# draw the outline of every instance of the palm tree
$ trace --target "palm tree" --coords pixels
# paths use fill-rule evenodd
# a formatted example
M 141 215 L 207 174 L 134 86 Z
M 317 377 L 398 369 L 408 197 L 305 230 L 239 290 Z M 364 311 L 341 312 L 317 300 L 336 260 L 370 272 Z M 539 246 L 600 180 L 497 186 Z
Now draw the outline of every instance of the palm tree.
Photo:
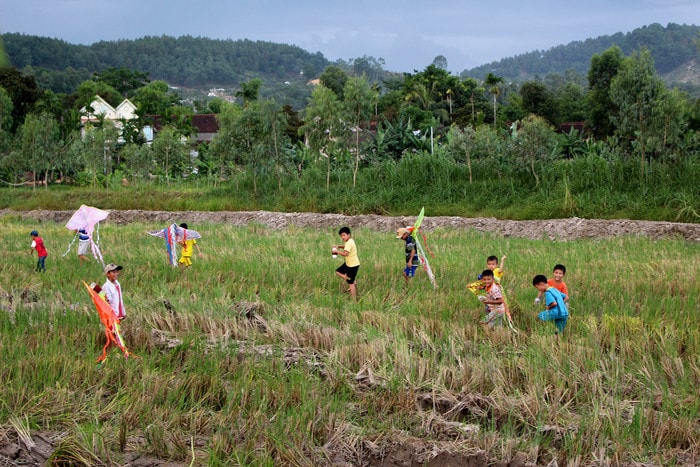
M 446 92 L 446 97 L 448 102 L 449 108 L 449 115 L 451 121 L 452 119 L 452 99 L 453 91 L 450 89 L 449 88 Z
M 497 98 L 500 94 L 500 89 L 498 86 L 499 83 L 503 83 L 504 79 L 501 77 L 497 76 L 492 73 L 488 73 L 484 81 L 484 83 L 488 88 L 493 97 L 493 104 L 494 124 L 495 127 L 497 120 Z

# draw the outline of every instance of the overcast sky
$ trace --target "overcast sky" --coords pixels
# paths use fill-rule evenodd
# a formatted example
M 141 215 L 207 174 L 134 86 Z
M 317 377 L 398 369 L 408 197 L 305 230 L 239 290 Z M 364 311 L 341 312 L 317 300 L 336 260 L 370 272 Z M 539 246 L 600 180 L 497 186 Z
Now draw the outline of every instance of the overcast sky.
M 135 39 L 146 36 L 198 36 L 216 39 L 251 39 L 296 45 L 312 53 L 320 52 L 329 60 L 358 58 L 365 55 L 386 60 L 385 69 L 402 72 L 424 69 L 438 55 L 446 56 L 449 70 L 455 73 L 506 57 L 598 36 L 630 31 L 654 23 L 700 24 L 700 0 L 520 0 L 483 1 L 455 0 L 429 1 L 405 0 L 356 0 L 352 1 L 310 0 L 0 0 L 0 32 L 21 33 L 62 39 L 70 43 L 88 45 L 101 40 Z

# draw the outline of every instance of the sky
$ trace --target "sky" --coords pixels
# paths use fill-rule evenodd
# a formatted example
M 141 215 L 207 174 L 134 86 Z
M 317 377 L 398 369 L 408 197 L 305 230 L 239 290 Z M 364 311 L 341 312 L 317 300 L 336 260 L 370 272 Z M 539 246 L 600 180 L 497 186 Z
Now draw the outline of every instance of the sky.
M 447 58 L 448 70 L 455 73 L 504 58 L 595 37 L 629 31 L 654 23 L 700 24 L 700 2 L 696 0 L 590 0 L 584 1 L 508 0 L 475 2 L 468 0 L 419 1 L 415 0 L 357 0 L 351 1 L 315 0 L 26 0 L 0 0 L 0 33 L 17 33 L 62 39 L 68 43 L 89 45 L 95 42 L 166 35 L 177 37 L 186 35 L 216 39 L 250 39 L 295 45 L 313 53 L 320 52 L 329 60 L 360 58 L 366 56 L 384 60 L 386 71 L 409 72 L 424 70 L 439 54 Z

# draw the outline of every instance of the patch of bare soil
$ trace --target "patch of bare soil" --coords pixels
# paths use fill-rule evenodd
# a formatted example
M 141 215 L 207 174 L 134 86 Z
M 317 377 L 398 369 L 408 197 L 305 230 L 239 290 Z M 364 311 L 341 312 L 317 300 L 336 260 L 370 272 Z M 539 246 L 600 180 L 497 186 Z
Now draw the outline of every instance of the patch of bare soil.
M 607 238 L 625 236 L 642 236 L 654 239 L 681 238 L 691 241 L 700 241 L 700 223 L 684 223 L 630 220 L 621 219 L 611 220 L 572 218 L 564 219 L 517 221 L 492 218 L 467 218 L 452 216 L 426 217 L 422 224 L 425 231 L 440 228 L 471 229 L 475 231 L 497 233 L 505 237 L 560 240 L 571 240 L 589 238 Z M 186 221 L 190 224 L 213 223 L 222 223 L 239 226 L 254 224 L 264 225 L 271 228 L 285 228 L 291 226 L 325 228 L 347 225 L 353 228 L 363 227 L 380 231 L 394 231 L 400 227 L 412 224 L 416 217 L 391 217 L 376 215 L 363 215 L 351 216 L 340 214 L 298 213 L 286 213 L 262 211 L 221 211 L 217 212 L 185 211 L 175 212 L 131 210 L 112 210 L 106 223 L 125 224 L 135 222 L 161 224 Z M 70 211 L 53 211 L 39 210 L 20 212 L 0 209 L 0 215 L 18 215 L 25 219 L 44 221 L 66 222 L 74 212 Z

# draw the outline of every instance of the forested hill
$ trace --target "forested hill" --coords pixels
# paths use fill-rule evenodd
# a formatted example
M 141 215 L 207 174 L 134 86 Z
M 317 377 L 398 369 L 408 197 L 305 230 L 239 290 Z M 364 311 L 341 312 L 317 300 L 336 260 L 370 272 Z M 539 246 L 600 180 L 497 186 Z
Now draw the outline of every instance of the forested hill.
M 536 74 L 542 78 L 549 74 L 563 74 L 568 70 L 574 70 L 583 74 L 587 73 L 592 55 L 598 54 L 613 46 L 618 46 L 626 56 L 644 47 L 649 50 L 654 60 L 657 72 L 661 75 L 671 73 L 679 67 L 694 60 L 700 65 L 699 37 L 700 27 L 695 25 L 681 25 L 670 23 L 665 27 L 656 23 L 633 30 L 625 34 L 619 33 L 573 42 L 542 51 L 538 50 L 492 62 L 472 69 L 463 71 L 461 75 L 482 79 L 489 73 L 511 80 L 532 79 Z M 700 70 L 696 70 L 696 76 L 700 80 Z
M 241 40 L 222 40 L 188 36 L 149 36 L 133 40 L 103 41 L 88 45 L 76 45 L 57 39 L 13 33 L 7 33 L 0 36 L 12 65 L 26 73 L 35 76 L 41 85 L 56 92 L 72 93 L 79 83 L 91 78 L 92 74 L 110 67 L 122 67 L 148 73 L 150 78 L 164 80 L 174 85 L 204 88 L 211 85 L 233 86 L 255 77 L 267 82 L 304 81 L 319 74 L 331 63 L 320 52 L 310 53 L 296 46 L 261 41 Z M 552 74 L 564 75 L 569 69 L 585 74 L 589 67 L 592 55 L 599 54 L 615 44 L 627 56 L 643 47 L 649 49 L 654 60 L 657 72 L 669 82 L 683 82 L 696 87 L 700 85 L 700 52 L 698 48 L 700 26 L 671 24 L 665 27 L 659 24 L 645 26 L 628 33 L 618 33 L 557 46 L 545 51 L 535 51 L 507 58 L 465 71 L 460 74 L 482 80 L 490 73 L 511 80 L 525 80 Z
M 88 46 L 70 44 L 62 40 L 12 33 L 2 34 L 5 50 L 13 66 L 19 69 L 62 71 L 80 74 L 88 73 L 87 79 L 94 72 L 111 67 L 123 67 L 149 73 L 151 79 L 159 79 L 184 86 L 223 85 L 237 84 L 253 77 L 287 79 L 304 75 L 313 77 L 325 69 L 329 62 L 320 52 L 314 54 L 295 46 L 261 41 L 241 40 L 218 40 L 199 37 L 183 36 L 177 38 L 168 36 L 149 36 L 135 40 L 101 41 Z

